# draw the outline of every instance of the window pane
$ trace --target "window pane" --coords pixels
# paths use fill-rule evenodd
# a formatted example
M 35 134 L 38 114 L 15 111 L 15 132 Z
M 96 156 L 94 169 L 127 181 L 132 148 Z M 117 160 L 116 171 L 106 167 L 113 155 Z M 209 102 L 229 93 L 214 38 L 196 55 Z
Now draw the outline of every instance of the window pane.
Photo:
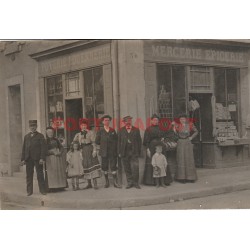
M 158 79 L 158 108 L 160 117 L 172 119 L 173 118 L 172 109 L 172 97 L 171 78 L 171 66 L 165 65 L 159 65 L 157 69 Z
M 226 104 L 226 95 L 225 90 L 226 92 L 225 83 L 225 70 L 223 69 L 214 69 L 215 87 L 215 91 L 216 103 L 221 103 L 224 107 Z
M 97 118 L 104 114 L 104 90 L 103 77 L 103 73 L 102 68 L 95 68 L 94 71 L 94 80 L 95 98 L 96 116 Z
M 66 95 L 69 96 L 78 96 L 80 94 L 79 77 L 79 72 L 72 72 L 74 73 L 70 73 L 66 75 Z
M 207 67 L 195 66 L 191 66 L 190 69 L 190 89 L 193 90 L 210 90 L 211 88 L 211 73 L 209 68 Z
M 173 96 L 173 112 L 174 118 L 178 117 L 178 115 L 182 113 L 186 113 L 186 96 L 185 77 L 185 67 L 183 66 L 173 66 L 172 69 L 172 76 Z
M 92 70 L 87 70 L 83 72 L 84 78 L 84 97 L 85 105 L 86 115 L 85 113 L 86 118 L 94 118 L 94 108 L 93 91 L 93 81 Z

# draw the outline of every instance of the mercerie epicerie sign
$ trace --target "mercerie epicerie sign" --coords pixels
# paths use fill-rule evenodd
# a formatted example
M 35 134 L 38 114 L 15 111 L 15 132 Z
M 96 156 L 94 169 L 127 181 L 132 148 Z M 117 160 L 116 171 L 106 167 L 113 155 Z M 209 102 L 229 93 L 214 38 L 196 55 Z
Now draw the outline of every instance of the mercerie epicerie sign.
M 145 60 L 156 61 L 165 61 L 184 62 L 188 62 L 192 63 L 195 62 L 213 64 L 218 65 L 216 64 L 243 65 L 247 65 L 248 60 L 247 55 L 244 51 L 240 50 L 209 48 L 203 48 L 195 46 L 187 46 L 159 44 L 146 44 L 144 49 L 145 53 Z

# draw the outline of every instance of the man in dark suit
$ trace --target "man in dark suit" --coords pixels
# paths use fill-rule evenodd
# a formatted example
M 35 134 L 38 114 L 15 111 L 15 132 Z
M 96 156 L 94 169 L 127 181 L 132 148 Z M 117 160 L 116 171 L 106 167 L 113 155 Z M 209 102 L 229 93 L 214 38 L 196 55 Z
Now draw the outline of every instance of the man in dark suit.
M 46 147 L 45 140 L 44 136 L 40 133 L 36 131 L 37 129 L 37 121 L 35 120 L 30 120 L 29 123 L 29 127 L 31 132 L 26 135 L 25 135 L 23 144 L 22 153 L 22 164 L 26 164 L 26 177 L 27 191 L 27 195 L 29 196 L 33 194 L 33 181 L 34 165 L 37 173 L 37 177 L 39 188 L 40 193 L 44 195 L 46 194 L 45 183 L 43 171 L 43 164 L 45 160 L 46 154 Z
M 125 123 L 125 127 L 121 128 L 118 134 L 118 153 L 120 158 L 121 156 L 121 161 L 124 168 L 127 180 L 127 189 L 134 187 L 138 189 L 140 189 L 139 183 L 139 158 L 141 151 L 142 140 L 141 138 L 139 129 L 133 126 L 132 125 L 132 118 L 131 116 L 127 116 L 123 118 L 123 122 Z
M 110 126 L 110 122 L 112 119 L 112 117 L 106 114 L 101 117 L 104 127 L 100 129 L 97 133 L 95 141 L 97 145 L 100 145 L 100 149 L 99 154 L 101 156 L 101 160 L 102 170 L 104 171 L 105 181 L 105 188 L 108 188 L 110 184 L 109 183 L 109 179 L 108 177 L 109 165 L 112 172 L 114 183 L 114 187 L 118 188 L 122 188 L 121 187 L 117 182 L 117 134 L 115 130 L 111 127 Z

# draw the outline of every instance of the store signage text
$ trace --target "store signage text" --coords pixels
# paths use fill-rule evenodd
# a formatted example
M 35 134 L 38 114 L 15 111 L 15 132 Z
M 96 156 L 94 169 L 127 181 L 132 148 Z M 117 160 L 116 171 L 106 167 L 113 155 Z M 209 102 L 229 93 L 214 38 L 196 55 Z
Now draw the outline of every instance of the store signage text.
M 111 57 L 110 54 L 110 46 L 108 45 L 104 45 L 104 46 L 96 48 L 89 49 L 84 51 L 77 52 L 51 59 L 50 59 L 40 62 L 39 67 L 39 71 L 40 75 L 44 75 L 54 73 L 60 73 L 65 72 L 71 70 L 75 70 L 90 66 L 103 64 L 109 62 Z
M 191 60 L 209 61 L 213 62 L 226 63 L 234 63 L 232 64 L 238 63 L 242 64 L 246 63 L 246 59 L 244 53 L 242 52 L 228 51 L 224 50 L 208 49 L 195 48 L 183 47 L 176 46 L 162 45 L 152 45 L 150 54 L 154 58 L 163 58 Z

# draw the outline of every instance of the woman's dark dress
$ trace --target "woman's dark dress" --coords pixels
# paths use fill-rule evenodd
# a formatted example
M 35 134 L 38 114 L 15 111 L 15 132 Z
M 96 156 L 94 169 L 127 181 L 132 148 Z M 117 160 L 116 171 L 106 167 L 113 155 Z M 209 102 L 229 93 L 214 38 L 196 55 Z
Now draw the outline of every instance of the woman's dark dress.
M 64 153 L 64 149 L 63 147 L 57 138 L 47 138 L 47 147 L 46 166 L 47 172 L 48 188 L 50 189 L 61 188 L 65 188 L 67 187 L 66 166 L 66 162 Z M 55 155 L 58 151 L 60 154 L 59 156 Z
M 143 184 L 146 185 L 155 185 L 155 180 L 153 177 L 153 167 L 151 163 L 152 159 L 152 155 L 153 156 L 155 152 L 155 148 L 156 144 L 160 142 L 162 138 L 164 138 L 165 133 L 159 127 L 159 125 L 152 125 L 146 129 L 144 136 L 143 144 L 148 150 L 148 147 L 151 153 L 151 157 L 149 158 L 146 154 L 145 171 L 144 169 Z M 167 168 L 165 180 L 165 184 L 168 185 L 173 181 L 169 166 Z M 166 157 L 167 159 L 167 154 L 166 149 L 167 148 L 163 147 L 163 153 Z
M 176 180 L 181 180 L 196 181 L 197 179 L 197 174 L 194 160 L 193 149 L 193 145 L 190 140 L 189 137 L 192 139 L 196 137 L 198 133 L 198 131 L 194 125 L 192 124 L 186 124 L 183 126 L 179 125 L 176 125 L 176 132 L 178 136 L 177 151 L 177 169 L 175 177 Z

